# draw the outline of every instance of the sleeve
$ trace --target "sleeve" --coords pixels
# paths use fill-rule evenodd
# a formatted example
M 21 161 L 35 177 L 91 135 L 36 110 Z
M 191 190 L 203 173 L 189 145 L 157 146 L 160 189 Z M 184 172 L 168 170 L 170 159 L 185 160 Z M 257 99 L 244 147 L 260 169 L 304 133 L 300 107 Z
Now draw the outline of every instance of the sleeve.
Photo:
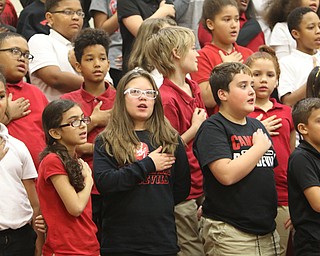
M 109 1 L 105 0 L 106 1 L 96 0 L 92 0 L 91 3 L 89 11 L 92 16 L 93 13 L 91 12 L 96 11 L 101 12 L 109 16 L 108 11 L 108 7 Z
M 42 161 L 41 165 L 43 166 L 43 173 L 45 181 L 48 182 L 49 178 L 55 175 L 67 175 L 67 173 L 61 160 L 57 155 L 52 153 L 52 154 L 47 155 Z
M 31 179 L 37 178 L 38 175 L 30 153 L 26 146 L 25 147 L 24 143 L 20 143 L 22 144 L 19 148 L 20 153 L 23 155 L 22 168 L 22 180 Z
M 288 168 L 289 172 L 292 177 L 297 183 L 298 185 L 301 189 L 301 191 L 303 191 L 308 188 L 314 186 L 320 186 L 320 181 L 318 176 L 316 172 L 317 168 L 317 166 L 309 159 L 313 158 L 305 154 L 296 154 L 295 156 L 290 159 Z
M 28 42 L 29 49 L 32 54 L 33 54 L 34 58 L 29 64 L 30 74 L 44 67 L 49 66 L 60 66 L 56 56 L 55 53 L 52 43 L 49 39 L 49 36 L 41 34 L 34 34 L 36 35 L 32 36 Z
M 211 61 L 210 63 L 208 56 L 202 51 L 206 48 L 204 48 L 198 51 L 199 55 L 198 60 L 198 71 L 190 74 L 192 79 L 193 80 L 197 82 L 199 84 L 203 82 L 205 82 L 209 80 L 211 72 L 214 66 L 211 65 Z M 214 58 L 214 56 L 211 57 Z
M 222 124 L 218 124 L 217 120 L 211 121 L 206 120 L 202 125 L 199 130 L 194 141 L 193 147 L 194 153 L 200 164 L 201 168 L 203 168 L 210 163 L 219 159 L 225 158 L 232 159 L 232 154 L 228 140 L 226 132 Z
M 120 21 L 124 18 L 129 17 L 135 15 L 141 15 L 140 11 L 138 7 L 139 6 L 137 2 L 134 0 L 129 0 L 131 1 L 125 0 L 118 0 L 117 3 L 118 16 L 118 20 Z
M 175 157 L 176 155 L 176 161 L 174 165 L 174 178 L 173 191 L 174 203 L 177 204 L 181 202 L 186 199 L 189 195 L 191 186 L 191 180 L 189 164 L 185 149 L 181 139 L 179 139 L 179 145 L 176 152 Z
M 131 190 L 138 184 L 142 181 L 146 179 L 147 175 L 151 172 L 156 172 L 155 166 L 151 158 L 147 156 L 143 159 L 119 168 L 117 163 L 115 159 L 106 153 L 105 149 L 104 144 L 101 137 L 98 137 L 95 143 L 93 157 L 93 164 L 94 180 L 97 188 L 99 192 L 103 195 L 107 193 L 123 191 Z
M 293 70 L 292 65 L 290 65 L 287 57 L 282 59 L 279 62 L 281 71 L 279 79 L 279 83 L 278 90 L 279 100 L 280 98 L 288 93 L 292 93 L 296 88 L 295 84 L 296 82 L 295 80 L 297 73 Z

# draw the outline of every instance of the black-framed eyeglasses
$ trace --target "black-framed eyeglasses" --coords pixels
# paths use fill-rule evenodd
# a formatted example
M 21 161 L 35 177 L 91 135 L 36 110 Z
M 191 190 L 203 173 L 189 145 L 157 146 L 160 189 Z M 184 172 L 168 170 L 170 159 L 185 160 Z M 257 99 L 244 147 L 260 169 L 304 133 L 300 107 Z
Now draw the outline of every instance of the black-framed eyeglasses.
M 69 16 L 73 16 L 75 14 L 80 17 L 83 18 L 85 17 L 85 13 L 81 10 L 77 10 L 77 11 L 66 9 L 67 10 L 55 11 L 49 12 L 54 14 L 57 13 L 63 14 Z
M 1 49 L 0 48 L 0 52 L 3 51 L 7 51 L 11 52 L 12 55 L 19 58 L 23 56 L 24 58 L 30 60 L 28 61 L 32 61 L 34 57 L 33 55 L 28 52 L 22 52 L 20 48 L 14 47 L 13 48 Z
M 149 99 L 155 99 L 157 97 L 158 93 L 157 91 L 151 89 L 149 90 L 142 90 L 134 88 L 129 88 L 124 91 L 124 94 L 128 94 L 132 97 L 137 98 L 141 97 L 142 93 L 143 94 Z
M 75 127 L 80 127 L 82 123 L 86 124 L 87 125 L 91 123 L 91 118 L 89 117 L 83 117 L 85 118 L 75 120 L 69 123 L 60 125 L 59 128 L 70 126 Z

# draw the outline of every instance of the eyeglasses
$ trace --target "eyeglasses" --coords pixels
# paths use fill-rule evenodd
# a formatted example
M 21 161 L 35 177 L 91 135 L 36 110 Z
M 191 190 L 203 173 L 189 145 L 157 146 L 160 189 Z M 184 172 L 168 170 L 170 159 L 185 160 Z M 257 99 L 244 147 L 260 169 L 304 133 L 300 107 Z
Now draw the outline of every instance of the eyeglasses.
M 58 127 L 60 128 L 69 126 L 76 127 L 80 127 L 82 123 L 86 124 L 87 125 L 91 123 L 91 118 L 89 117 L 83 117 L 85 118 L 75 120 L 67 124 L 63 124 Z
M 34 57 L 33 55 L 28 52 L 22 52 L 21 49 L 20 49 L 16 47 L 13 48 L 1 49 L 0 50 L 1 51 L 7 51 L 11 52 L 12 55 L 19 58 L 23 56 L 24 58 L 30 60 L 28 61 L 32 61 Z
M 158 93 L 157 91 L 153 90 L 142 90 L 133 88 L 129 88 L 123 92 L 125 93 L 123 94 L 128 94 L 132 97 L 135 98 L 139 98 L 143 94 L 149 99 L 155 99 L 157 97 Z
M 68 10 L 54 11 L 50 12 L 54 14 L 56 13 L 60 13 L 68 16 L 73 16 L 75 14 L 80 17 L 83 18 L 85 17 L 85 13 L 81 10 L 77 10 L 77 11 L 66 9 Z

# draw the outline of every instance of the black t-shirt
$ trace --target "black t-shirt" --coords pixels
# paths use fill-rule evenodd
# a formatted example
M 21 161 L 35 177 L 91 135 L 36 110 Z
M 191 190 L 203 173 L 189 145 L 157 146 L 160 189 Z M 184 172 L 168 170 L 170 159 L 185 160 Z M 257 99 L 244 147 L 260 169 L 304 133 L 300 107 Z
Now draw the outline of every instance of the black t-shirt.
M 176 161 L 172 168 L 164 171 L 156 171 L 152 159 L 146 155 L 156 149 L 150 145 L 150 133 L 146 131 L 137 131 L 136 133 L 141 142 L 141 148 L 137 153 L 137 159 L 142 159 L 121 168 L 119 168 L 115 159 L 106 153 L 104 144 L 100 137 L 96 140 L 93 159 L 94 168 L 94 179 L 98 190 L 103 197 L 103 213 L 101 247 L 101 252 L 106 253 L 143 253 L 149 255 L 163 255 L 176 254 L 178 250 L 174 214 L 174 205 L 184 200 L 188 197 L 190 190 L 190 173 L 189 166 L 184 146 L 181 141 L 175 154 Z
M 273 167 L 277 164 L 275 156 L 275 152 L 272 147 L 264 154 L 254 169 L 248 175 L 238 182 L 229 186 L 222 185 L 214 176 L 207 165 L 214 161 L 225 158 L 230 159 L 234 159 L 245 153 L 252 145 L 252 135 L 259 127 L 266 133 L 268 133 L 260 121 L 247 117 L 245 125 L 241 125 L 230 122 L 219 113 L 217 113 L 206 120 L 199 129 L 194 142 L 194 150 L 195 154 L 198 159 L 204 175 L 204 184 L 205 200 L 203 204 L 203 215 L 206 217 L 226 222 L 245 232 L 253 234 L 262 235 L 272 232 L 275 228 L 275 219 L 277 212 L 277 196 L 274 177 Z
M 123 69 L 125 73 L 127 70 L 127 65 L 133 44 L 135 38 L 123 24 L 122 19 L 130 16 L 137 15 L 141 16 L 143 20 L 147 19 L 155 13 L 159 7 L 161 0 L 118 0 L 117 3 L 118 20 L 119 22 L 121 35 L 123 40 L 122 46 L 123 62 Z
M 320 187 L 320 153 L 306 141 L 302 140 L 299 145 L 291 155 L 289 159 L 288 170 L 288 186 L 289 206 L 291 219 L 298 235 L 301 239 L 305 239 L 305 241 L 312 240 L 320 241 L 320 213 L 313 210 L 304 194 L 304 190 L 312 186 Z

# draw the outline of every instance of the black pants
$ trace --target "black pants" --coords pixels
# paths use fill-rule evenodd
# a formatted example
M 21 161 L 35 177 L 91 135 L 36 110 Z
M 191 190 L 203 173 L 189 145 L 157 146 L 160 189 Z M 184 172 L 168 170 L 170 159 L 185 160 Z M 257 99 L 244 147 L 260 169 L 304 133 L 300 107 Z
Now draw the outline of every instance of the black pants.
M 37 235 L 36 234 L 31 226 L 28 224 L 16 230 L 10 229 L 5 230 L 0 232 L 0 256 L 34 256 L 35 248 L 35 243 Z

